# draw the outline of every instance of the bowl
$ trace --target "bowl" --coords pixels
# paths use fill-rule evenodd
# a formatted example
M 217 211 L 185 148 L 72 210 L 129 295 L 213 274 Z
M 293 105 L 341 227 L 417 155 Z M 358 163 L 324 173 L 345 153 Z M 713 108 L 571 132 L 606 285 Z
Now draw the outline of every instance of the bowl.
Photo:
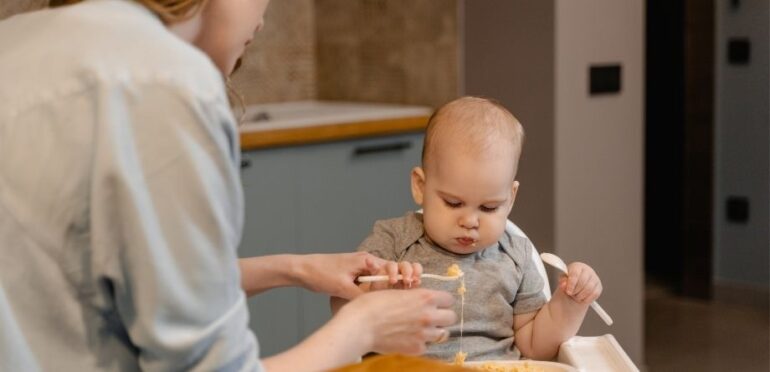
M 483 371 L 506 372 L 577 372 L 577 369 L 569 365 L 561 363 L 546 361 L 522 360 L 513 361 L 509 360 L 488 360 L 486 361 L 479 361 L 465 362 L 463 366 L 481 370 Z

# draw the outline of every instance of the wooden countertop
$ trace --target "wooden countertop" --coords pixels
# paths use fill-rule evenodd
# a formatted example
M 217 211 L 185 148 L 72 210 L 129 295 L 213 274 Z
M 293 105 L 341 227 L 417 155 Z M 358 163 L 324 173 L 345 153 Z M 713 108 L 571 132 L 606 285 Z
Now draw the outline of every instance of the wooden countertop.
M 416 132 L 423 131 L 430 116 L 416 116 L 411 117 L 333 124 L 315 125 L 311 126 L 250 131 L 240 131 L 241 150 L 246 150 L 295 145 L 300 145 L 335 141 L 348 139 Z

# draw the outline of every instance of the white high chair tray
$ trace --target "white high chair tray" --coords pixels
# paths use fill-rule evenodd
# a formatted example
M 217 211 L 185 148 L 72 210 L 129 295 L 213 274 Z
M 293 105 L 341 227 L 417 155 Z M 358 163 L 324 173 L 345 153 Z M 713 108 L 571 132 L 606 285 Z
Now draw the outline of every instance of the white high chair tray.
M 606 335 L 594 337 L 585 337 L 577 336 L 573 337 L 561 345 L 558 356 L 558 361 L 575 367 L 580 371 L 602 371 L 625 372 L 639 372 L 639 370 L 619 344 L 612 334 L 606 334 Z

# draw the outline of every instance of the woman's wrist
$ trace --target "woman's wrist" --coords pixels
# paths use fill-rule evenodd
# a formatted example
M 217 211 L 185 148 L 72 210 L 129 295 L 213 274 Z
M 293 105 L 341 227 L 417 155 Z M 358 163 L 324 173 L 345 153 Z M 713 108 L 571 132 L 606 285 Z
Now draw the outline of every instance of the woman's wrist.
M 306 289 L 310 289 L 308 283 L 311 270 L 312 258 L 313 255 L 295 255 L 285 255 L 288 257 L 287 266 L 288 267 L 287 274 L 288 279 L 293 286 L 298 286 Z
M 361 356 L 369 352 L 374 351 L 375 337 L 374 321 L 370 318 L 372 314 L 362 311 L 356 309 L 357 302 L 351 301 L 341 307 L 337 313 L 332 319 L 332 322 L 339 322 L 340 326 L 348 328 L 347 334 L 357 338 L 351 342 L 351 347 L 356 349 L 357 356 Z
M 305 340 L 290 350 L 263 360 L 264 365 L 269 371 L 326 370 L 358 361 L 361 356 L 372 350 L 374 338 L 373 331 L 367 321 L 365 315 L 353 308 L 349 309 L 344 308 L 328 322 Z
M 299 255 L 283 254 L 279 255 L 274 255 L 245 258 L 239 259 L 239 265 L 241 272 L 241 279 L 242 287 L 248 295 L 253 295 L 274 288 L 290 286 L 304 285 L 303 271 L 303 256 Z

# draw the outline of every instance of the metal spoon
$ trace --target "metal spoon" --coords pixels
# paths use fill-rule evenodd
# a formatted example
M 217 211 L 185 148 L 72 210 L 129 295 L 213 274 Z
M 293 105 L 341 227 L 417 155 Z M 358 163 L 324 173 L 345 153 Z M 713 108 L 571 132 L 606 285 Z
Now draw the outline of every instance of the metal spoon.
M 566 274 L 568 273 L 567 266 L 562 259 L 555 255 L 550 253 L 540 253 L 541 260 Z M 606 311 L 595 301 L 590 304 L 590 305 L 593 310 L 598 314 L 607 325 L 612 325 L 613 321 Z

